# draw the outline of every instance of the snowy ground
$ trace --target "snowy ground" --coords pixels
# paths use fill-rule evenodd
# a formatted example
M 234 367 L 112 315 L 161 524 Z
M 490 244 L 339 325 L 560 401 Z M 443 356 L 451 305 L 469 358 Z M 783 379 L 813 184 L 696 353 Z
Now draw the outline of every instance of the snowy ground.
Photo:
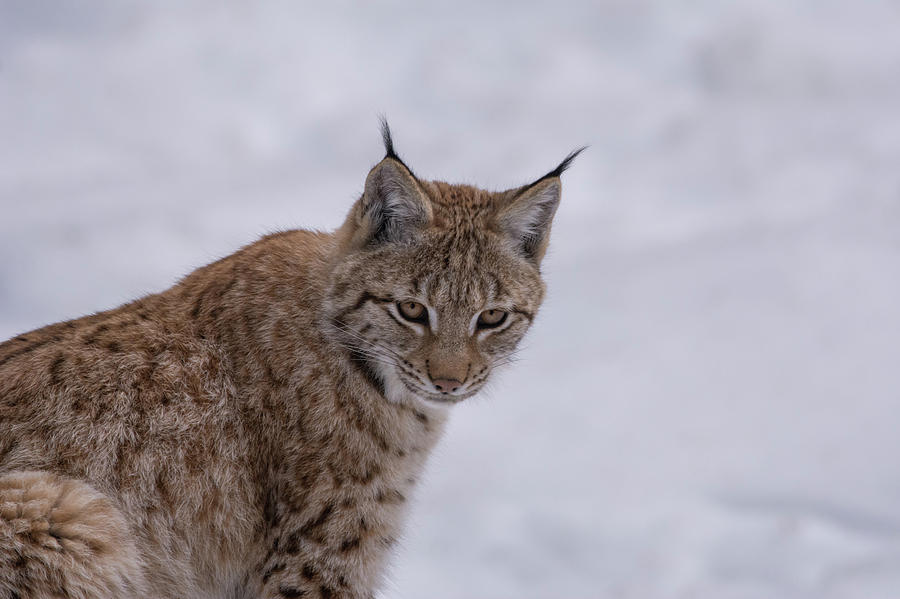
M 564 178 L 564 196 L 545 270 L 551 293 L 520 362 L 495 383 L 489 396 L 460 407 L 429 472 L 384 598 L 900 598 L 900 7 L 896 2 L 820 0 L 667 1 L 627 0 L 514 4 L 458 0 L 445 7 L 420 3 L 263 3 L 0 0 L 0 337 L 106 307 L 170 285 L 177 277 L 274 229 L 296 226 L 334 228 L 361 189 L 366 171 L 381 155 L 375 115 L 389 115 L 400 152 L 423 175 L 502 188 L 533 179 L 579 144 L 592 144 Z

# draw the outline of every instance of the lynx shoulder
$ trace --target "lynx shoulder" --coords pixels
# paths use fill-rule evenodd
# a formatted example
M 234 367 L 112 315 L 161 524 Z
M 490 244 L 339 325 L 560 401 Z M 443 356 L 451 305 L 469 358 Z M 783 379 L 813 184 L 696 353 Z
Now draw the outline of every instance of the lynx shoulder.
M 477 393 L 495 370 L 505 364 L 535 317 L 545 291 L 539 270 L 560 196 L 560 176 L 576 153 L 532 184 L 500 192 L 418 179 L 394 151 L 387 125 L 383 127 L 386 155 L 367 175 L 364 192 L 335 233 L 289 231 L 269 236 L 191 274 L 171 288 L 112 310 L 27 333 L 0 344 L 0 598 L 225 597 L 372 597 L 401 528 L 407 501 L 453 405 Z

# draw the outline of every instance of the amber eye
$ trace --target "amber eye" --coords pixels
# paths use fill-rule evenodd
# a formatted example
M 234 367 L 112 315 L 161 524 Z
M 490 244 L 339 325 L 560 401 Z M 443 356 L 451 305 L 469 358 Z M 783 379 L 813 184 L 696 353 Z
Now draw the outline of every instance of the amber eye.
M 483 311 L 479 316 L 477 323 L 478 328 L 485 329 L 498 327 L 506 320 L 508 313 L 504 311 L 492 309 Z
M 412 301 L 406 301 L 402 302 L 398 302 L 397 307 L 401 315 L 407 320 L 415 322 L 427 322 L 428 318 L 428 314 L 424 305 L 420 303 Z

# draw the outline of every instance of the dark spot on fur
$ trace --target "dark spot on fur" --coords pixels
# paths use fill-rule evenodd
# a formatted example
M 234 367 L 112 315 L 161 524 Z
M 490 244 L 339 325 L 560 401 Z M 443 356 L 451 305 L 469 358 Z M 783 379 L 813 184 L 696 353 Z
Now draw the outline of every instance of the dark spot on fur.
M 364 484 L 368 484 L 373 480 L 375 476 L 381 473 L 381 468 L 377 463 L 373 463 L 363 469 L 361 474 L 351 474 L 351 475 L 355 481 Z
M 279 589 L 279 594 L 284 597 L 289 598 L 293 598 L 302 597 L 306 595 L 306 591 L 294 587 L 290 587 L 281 586 Z
M 326 524 L 334 510 L 334 503 L 328 503 L 314 520 L 307 522 L 300 529 L 298 533 L 305 537 L 309 537 Z
M 30 353 L 48 343 L 60 341 L 60 337 L 56 336 L 48 338 L 36 342 L 28 346 L 12 352 L 1 359 L 0 360 L 0 366 L 19 356 Z
M 344 540 L 341 545 L 340 550 L 342 552 L 346 552 L 350 551 L 359 547 L 360 543 L 360 538 L 356 537 Z
M 369 435 L 377 444 L 382 451 L 388 451 L 390 446 L 385 436 L 377 427 L 376 423 L 366 416 L 355 403 L 348 402 L 342 399 L 338 399 L 337 405 L 347 417 L 356 429 Z
M 134 387 L 140 389 L 142 386 L 153 387 L 153 377 L 158 366 L 159 366 L 155 358 L 151 356 L 148 360 L 146 367 L 141 370 L 138 377 L 135 379 Z
M 331 599 L 333 595 L 334 591 L 330 588 L 324 585 L 321 585 L 319 591 L 322 599 Z
M 284 570 L 286 566 L 284 563 L 278 563 L 265 570 L 262 577 L 263 582 L 266 583 L 270 579 L 273 574 Z
M 65 363 L 66 359 L 64 353 L 58 353 L 49 367 L 50 384 L 55 387 L 62 385 L 62 381 L 60 371 Z
M 213 309 L 209 313 L 209 319 L 215 321 L 222 310 L 221 301 L 231 289 L 235 286 L 237 279 L 233 277 L 223 284 L 217 279 L 208 286 L 201 290 L 195 302 L 191 312 L 191 316 L 195 321 L 202 315 L 204 308 L 204 304 L 213 305 Z
M 318 573 L 310 564 L 304 564 L 304 565 L 301 571 L 302 576 L 307 580 L 312 580 L 316 578 Z
M 101 324 L 93 331 L 86 337 L 82 340 L 83 344 L 87 346 L 93 346 L 98 340 L 99 335 L 108 330 L 108 324 Z
M 112 341 L 106 345 L 106 349 L 109 351 L 113 353 L 118 353 L 122 351 L 119 343 L 115 341 Z
M 125 460 L 126 458 L 125 453 L 128 448 L 126 445 L 130 445 L 130 442 L 126 441 L 126 442 L 121 443 L 116 447 L 115 456 L 115 462 L 112 468 L 117 477 L 120 482 L 119 486 L 122 486 L 121 481 L 123 481 L 125 477 L 125 466 L 126 468 Z
M 395 489 L 391 489 L 386 491 L 382 490 L 379 490 L 376 497 L 376 501 L 379 503 L 388 504 L 397 504 L 405 502 L 406 498 L 401 492 Z
M 163 477 L 161 472 L 157 474 L 155 484 L 156 490 L 163 504 L 171 510 L 174 505 L 173 498 L 167 483 Z
M 88 402 L 87 398 L 80 394 L 74 396 L 71 406 L 72 410 L 78 412 L 84 411 L 86 409 Z
M 264 502 L 263 513 L 265 522 L 270 525 L 275 525 L 277 518 L 277 505 L 275 496 L 273 491 L 271 489 L 267 491 Z
M 299 551 L 299 545 L 300 541 L 298 533 L 294 532 L 289 535 L 286 540 L 282 549 L 286 553 L 290 555 L 296 555 Z

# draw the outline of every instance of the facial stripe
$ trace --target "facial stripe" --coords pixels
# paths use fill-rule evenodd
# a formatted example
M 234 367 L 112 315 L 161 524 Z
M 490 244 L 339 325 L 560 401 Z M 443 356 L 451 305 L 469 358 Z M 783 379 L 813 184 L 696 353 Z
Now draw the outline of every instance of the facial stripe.
M 390 303 L 394 301 L 393 299 L 381 297 L 375 295 L 365 290 L 360 296 L 354 305 L 343 310 L 336 318 L 341 321 L 344 321 L 347 316 L 361 309 L 364 305 L 370 301 L 380 303 Z

